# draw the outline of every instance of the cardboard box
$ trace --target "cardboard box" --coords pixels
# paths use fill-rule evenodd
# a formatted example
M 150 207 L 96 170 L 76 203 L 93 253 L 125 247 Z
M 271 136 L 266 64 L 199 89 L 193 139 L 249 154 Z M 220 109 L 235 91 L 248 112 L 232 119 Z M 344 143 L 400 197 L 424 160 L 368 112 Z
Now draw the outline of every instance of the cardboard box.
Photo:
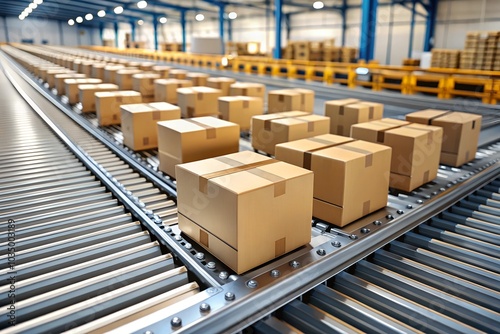
M 92 60 L 83 60 L 80 65 L 81 73 L 85 74 L 87 77 L 91 77 L 92 75 L 92 68 L 96 61 Z
M 301 94 L 292 90 L 284 89 L 268 91 L 268 113 L 275 113 L 289 111 L 299 111 L 301 103 Z
M 251 118 L 254 116 L 263 114 L 263 103 L 262 98 L 242 96 L 224 96 L 218 98 L 218 111 L 222 119 L 238 124 L 241 131 L 249 131 L 251 126 Z
M 109 83 L 115 83 L 115 80 L 116 72 L 120 70 L 125 68 L 125 66 L 121 64 L 119 65 L 109 65 L 105 67 L 104 68 L 104 82 Z
M 84 74 L 76 73 L 67 73 L 65 74 L 57 74 L 54 76 L 55 86 L 58 95 L 65 95 L 65 84 L 64 80 L 67 79 L 79 79 L 86 78 Z
M 46 74 L 46 81 L 50 89 L 51 88 L 55 88 L 55 76 L 61 74 L 75 74 L 76 72 L 71 70 L 63 69 L 59 70 L 48 70 Z
M 86 84 L 78 86 L 79 96 L 79 100 L 82 105 L 82 112 L 92 112 L 96 111 L 96 107 L 95 92 L 103 92 L 116 91 L 118 90 L 118 86 L 114 84 L 104 83 L 99 84 Z
M 152 62 L 141 62 L 138 64 L 138 68 L 143 71 L 153 71 L 153 67 L 157 66 L 156 65 L 156 63 Z
M 352 137 L 359 139 L 380 143 L 392 147 L 391 172 L 390 187 L 409 192 L 422 185 L 436 178 L 439 165 L 439 159 L 443 134 L 443 130 L 440 127 L 409 123 L 402 121 L 384 119 L 379 121 L 356 124 L 352 128 Z
M 170 66 L 166 66 L 158 65 L 157 66 L 153 66 L 152 69 L 153 72 L 159 74 L 161 78 L 168 78 L 169 74 L 169 72 L 172 68 Z
M 176 120 L 158 122 L 158 147 L 160 159 L 160 170 L 175 178 L 175 165 L 209 158 L 236 152 L 239 150 L 239 143 L 240 131 L 238 125 L 213 117 L 201 117 L 197 118 Z
M 102 80 L 98 79 L 82 78 L 73 79 L 69 78 L 71 79 L 64 79 L 65 90 L 65 94 L 68 98 L 68 103 L 71 104 L 75 104 L 79 102 L 79 93 L 78 86 L 82 84 L 98 84 L 102 83 Z
M 304 245 L 309 243 L 311 238 L 311 208 L 313 177 L 312 172 L 286 163 L 267 158 L 249 151 L 219 157 L 180 165 L 176 167 L 177 181 L 179 228 L 236 272 L 240 274 Z
M 206 86 L 207 84 L 207 80 L 209 77 L 209 75 L 204 73 L 194 72 L 190 72 L 188 73 L 187 74 L 186 79 L 191 80 L 193 84 L 193 86 Z
M 121 113 L 121 129 L 124 137 L 123 144 L 136 151 L 141 150 L 157 148 L 158 146 L 157 122 L 167 120 L 180 119 L 181 114 L 179 107 L 165 102 L 158 102 L 154 103 L 146 103 L 121 105 L 120 109 Z
M 173 104 L 177 104 L 178 100 L 177 89 L 183 87 L 191 87 L 193 83 L 189 80 L 169 79 L 158 79 L 154 81 L 155 88 L 155 92 L 154 96 L 156 101 L 162 101 L 167 102 Z
M 155 73 L 141 73 L 132 75 L 132 90 L 140 92 L 143 97 L 150 96 L 154 96 L 155 92 L 155 80 L 160 79 L 160 75 Z
M 230 94 L 230 86 L 236 82 L 236 80 L 231 78 L 221 77 L 217 77 L 215 78 L 209 78 L 208 77 L 206 86 L 209 87 L 221 90 L 223 96 L 229 96 Z
M 263 99 L 264 101 L 265 95 L 265 85 L 256 83 L 237 82 L 235 83 L 230 85 L 230 95 L 233 96 L 246 96 L 259 97 Z
M 208 87 L 196 86 L 198 87 L 193 87 L 177 88 L 178 104 L 181 109 L 182 117 L 186 118 L 215 115 L 218 116 L 218 98 L 222 96 L 222 91 Z
M 383 115 L 383 105 L 378 103 L 360 102 L 360 101 L 353 103 L 351 99 L 345 99 L 347 100 L 327 101 L 325 104 L 325 115 L 330 117 L 331 123 L 330 133 L 349 137 L 351 126 L 359 123 L 382 119 Z
M 98 120 L 100 126 L 117 125 L 121 124 L 121 117 L 120 106 L 126 104 L 134 104 L 141 103 L 142 99 L 140 93 L 133 91 L 114 91 L 112 92 L 99 92 L 95 93 L 96 107 L 96 112 Z
M 39 75 L 38 76 L 45 82 L 47 82 L 47 73 L 50 71 L 68 71 L 68 69 L 59 66 L 55 66 L 53 65 L 51 66 L 41 66 L 38 70 Z
M 103 62 L 101 63 L 94 63 L 92 67 L 91 73 L 91 77 L 94 78 L 98 78 L 102 80 L 105 80 L 105 72 L 104 70 L 107 65 L 108 67 L 108 64 Z
M 386 206 L 389 181 L 391 154 L 391 148 L 386 146 L 335 135 L 329 134 L 276 145 L 276 159 L 309 169 L 314 172 L 314 188 L 313 215 L 318 218 L 341 227 Z
M 177 69 L 173 69 L 169 71 L 169 78 L 177 79 L 181 80 L 185 80 L 187 77 L 187 75 L 188 71 L 184 70 Z
M 282 143 L 329 133 L 330 120 L 326 117 L 317 115 L 311 115 L 305 112 L 293 112 L 287 112 L 256 116 L 252 117 L 252 144 L 253 148 L 264 152 L 273 155 L 275 154 L 275 145 Z
M 300 100 L 300 105 L 298 110 L 307 112 L 312 113 L 314 112 L 314 102 L 315 94 L 313 90 L 299 88 L 295 88 L 291 91 L 297 92 L 301 95 Z
M 131 90 L 133 89 L 132 76 L 136 74 L 142 73 L 142 71 L 138 69 L 121 69 L 116 72 L 115 77 L 115 82 L 119 87 L 122 90 Z
M 452 166 L 458 167 L 470 161 L 474 160 L 476 154 L 481 126 L 482 116 L 468 113 L 445 111 L 440 110 L 426 109 L 428 110 L 419 111 L 405 115 L 407 120 L 411 122 L 439 126 L 443 128 L 443 140 L 440 159 L 440 163 Z

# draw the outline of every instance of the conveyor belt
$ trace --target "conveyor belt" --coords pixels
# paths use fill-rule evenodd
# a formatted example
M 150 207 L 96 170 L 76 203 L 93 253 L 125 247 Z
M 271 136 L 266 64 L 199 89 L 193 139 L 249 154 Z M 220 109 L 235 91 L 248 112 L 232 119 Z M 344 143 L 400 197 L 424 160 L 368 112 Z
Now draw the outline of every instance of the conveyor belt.
M 259 322 L 253 326 L 255 333 L 290 333 L 294 330 L 309 333 L 359 332 L 404 333 L 474 333 L 478 332 L 499 333 L 500 323 L 500 178 L 496 180 L 379 250 L 280 309 L 270 318 Z

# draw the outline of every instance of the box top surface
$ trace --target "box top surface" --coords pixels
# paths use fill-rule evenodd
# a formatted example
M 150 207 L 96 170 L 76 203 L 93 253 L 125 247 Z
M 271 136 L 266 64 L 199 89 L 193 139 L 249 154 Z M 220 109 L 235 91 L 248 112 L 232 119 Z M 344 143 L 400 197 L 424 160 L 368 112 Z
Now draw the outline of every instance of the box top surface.
M 201 77 L 208 78 L 209 76 L 208 74 L 199 72 L 191 72 L 187 73 L 187 75 L 188 78 Z
M 353 128 L 367 129 L 377 131 L 383 131 L 391 129 L 397 127 L 408 125 L 410 124 L 410 122 L 392 119 L 380 119 L 382 120 L 377 120 L 373 121 L 360 123 L 352 125 Z
M 227 102 L 240 101 L 255 101 L 262 100 L 262 99 L 257 97 L 243 96 L 223 96 L 218 98 L 219 101 Z
M 186 87 L 178 88 L 177 91 L 180 94 L 196 94 L 200 93 L 207 94 L 221 93 L 222 91 L 221 90 L 209 87 L 199 86 L 195 86 L 193 87 Z
M 359 99 L 351 98 L 347 99 L 344 99 L 327 101 L 324 103 L 328 105 L 343 106 L 354 103 L 359 102 Z
M 208 82 L 222 82 L 233 83 L 237 80 L 231 78 L 225 77 L 212 77 L 207 79 Z
M 173 69 L 169 66 L 160 65 L 156 65 L 152 67 L 152 70 L 157 71 L 169 70 Z
M 297 140 L 276 145 L 276 147 L 280 146 L 288 149 L 303 152 L 320 149 L 331 145 L 337 145 L 355 140 L 352 138 L 329 134 L 324 134 L 326 135 L 322 135 L 304 139 Z
M 268 92 L 269 97 L 270 96 L 275 95 L 279 96 L 280 95 L 295 96 L 299 96 L 301 95 L 300 92 L 294 91 L 295 90 L 284 89 L 280 89 L 278 90 L 273 90 Z
M 289 117 L 293 117 L 309 115 L 307 112 L 297 111 L 292 111 L 288 112 L 274 113 L 270 114 L 253 116 L 253 118 L 255 118 L 261 120 L 270 120 L 284 118 Z
M 122 105 L 121 108 L 126 111 L 132 113 L 144 113 L 149 112 L 160 111 L 179 110 L 179 107 L 165 102 L 157 102 L 155 103 L 144 103 L 130 104 Z
M 351 142 L 327 148 L 316 151 L 313 153 L 315 156 L 319 156 L 343 162 L 346 162 L 365 157 L 372 154 L 384 151 L 391 150 L 391 148 L 387 146 L 360 140 L 355 141 Z
M 156 83 L 165 85 L 170 84 L 191 84 L 191 81 L 189 80 L 180 79 L 168 78 L 162 78 L 160 79 L 156 79 L 155 82 Z
M 429 109 L 425 109 L 427 110 L 423 110 L 410 113 L 405 116 L 408 117 L 417 117 L 423 119 L 427 119 L 427 120 L 438 117 L 445 114 L 449 112 L 450 111 L 443 110 Z
M 65 69 L 52 69 L 47 71 L 47 74 L 54 74 L 71 73 L 77 73 L 73 70 Z
M 171 68 L 170 73 L 175 74 L 179 74 L 183 73 L 187 74 L 188 72 L 187 70 L 177 69 L 172 69 Z
M 134 74 L 132 77 L 136 79 L 158 79 L 161 77 L 160 74 L 154 73 L 136 73 L 138 74 Z
M 65 83 L 68 84 L 97 84 L 102 83 L 102 79 L 84 78 L 71 79 L 71 78 L 69 79 L 65 79 Z
M 482 118 L 482 116 L 480 115 L 461 112 L 452 112 L 450 113 L 442 116 L 434 120 L 437 122 L 442 122 L 457 123 L 462 124 L 467 123 L 472 121 L 476 121 Z
M 364 101 L 360 101 L 355 104 L 358 104 L 367 105 L 373 107 L 383 107 L 383 104 L 382 103 L 372 102 Z
M 205 131 L 207 127 L 212 128 L 218 128 L 238 126 L 237 124 L 216 118 L 216 117 L 207 116 L 205 117 L 200 117 L 188 119 L 181 119 L 158 122 L 158 125 L 164 127 L 168 128 L 180 133 L 184 133 L 198 131 Z
M 125 67 L 124 65 L 112 64 L 113 65 L 109 65 L 105 66 L 105 70 L 115 70 L 124 69 Z
M 85 74 L 77 73 L 60 73 L 62 74 L 57 74 L 56 73 L 55 78 L 60 79 L 79 78 L 85 78 L 86 76 Z
M 241 82 L 237 82 L 235 83 L 234 83 L 229 87 L 234 88 L 263 88 L 266 87 L 262 84 L 257 83 Z
M 107 97 L 136 97 L 136 96 L 140 97 L 142 95 L 138 92 L 130 90 L 125 90 L 127 91 L 121 91 L 101 92 L 96 92 L 95 95 L 97 97 L 102 97 L 100 98 Z
M 125 68 L 127 69 L 121 69 L 117 71 L 117 74 L 120 75 L 131 75 L 135 74 L 142 73 L 142 70 L 136 69 L 131 69 Z
M 424 136 L 427 136 L 429 132 L 435 133 L 443 131 L 441 127 L 411 123 L 411 124 L 386 131 L 386 134 L 392 134 L 404 137 L 416 138 Z
M 118 86 L 114 84 L 104 83 L 99 83 L 97 84 L 83 84 L 78 86 L 78 89 L 81 90 L 86 90 L 105 89 L 111 89 L 115 90 L 118 89 Z
M 104 62 L 97 62 L 99 63 L 95 63 L 94 62 L 93 67 L 98 68 L 103 68 L 107 66 L 108 64 Z

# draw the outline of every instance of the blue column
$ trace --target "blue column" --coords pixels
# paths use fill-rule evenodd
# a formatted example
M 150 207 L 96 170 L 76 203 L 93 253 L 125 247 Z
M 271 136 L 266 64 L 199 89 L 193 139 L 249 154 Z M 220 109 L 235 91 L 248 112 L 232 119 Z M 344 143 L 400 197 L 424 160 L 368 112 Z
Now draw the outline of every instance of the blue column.
M 424 44 L 424 51 L 429 52 L 427 51 L 431 51 L 434 45 L 435 23 L 436 25 L 437 10 L 438 6 L 437 5 L 438 0 L 430 0 L 430 3 L 427 9 L 428 15 L 427 13 L 426 28 Z
M 282 19 L 282 0 L 274 0 L 275 2 L 275 44 L 274 53 L 273 55 L 275 59 L 280 59 L 281 57 L 281 41 Z
M 182 32 L 182 51 L 185 52 L 186 52 L 186 24 L 185 11 L 181 11 L 180 13 L 181 15 L 180 20 Z
M 154 46 L 156 51 L 158 51 L 158 19 L 155 15 L 153 18 L 154 37 Z
M 375 43 L 376 26 L 377 10 L 378 0 L 363 0 L 362 5 L 362 22 L 361 27 L 360 48 L 359 52 L 360 54 L 360 58 L 368 61 L 373 59 Z
M 220 6 L 219 4 L 219 34 L 221 42 L 221 46 L 222 54 L 225 54 L 225 50 L 224 31 L 224 18 L 225 6 L 221 4 Z
M 99 32 L 101 41 L 101 45 L 103 45 L 104 37 L 103 39 L 104 35 L 104 24 L 105 23 L 101 22 L 99 24 Z
M 134 42 L 136 41 L 136 26 L 134 21 L 130 21 L 131 29 L 131 41 Z
M 412 10 L 410 26 L 409 49 L 408 47 L 408 58 L 411 58 L 413 46 L 414 32 L 415 26 L 416 6 L 416 0 L 412 0 Z
M 63 30 L 63 26 L 62 28 L 63 22 L 61 21 L 58 22 L 59 29 L 60 41 L 60 45 L 64 45 Z
M 341 45 L 344 46 L 345 46 L 346 40 L 346 33 L 347 25 L 346 21 L 347 21 L 346 17 L 347 11 L 347 0 L 343 0 L 342 3 L 342 7 L 341 12 L 342 20 Z
M 8 44 L 10 40 L 9 39 L 9 34 L 7 22 L 7 17 L 5 16 L 3 16 L 4 29 L 5 33 L 6 41 Z
M 115 41 L 115 47 L 119 48 L 118 47 L 119 43 L 119 38 L 118 34 L 119 34 L 118 22 L 114 22 Z

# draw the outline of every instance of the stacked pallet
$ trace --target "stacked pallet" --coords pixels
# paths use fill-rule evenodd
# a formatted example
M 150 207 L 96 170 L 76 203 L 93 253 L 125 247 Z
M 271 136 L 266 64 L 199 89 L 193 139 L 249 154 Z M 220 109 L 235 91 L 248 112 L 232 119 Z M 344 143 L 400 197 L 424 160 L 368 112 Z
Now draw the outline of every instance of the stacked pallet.
M 437 49 L 433 49 L 431 53 L 432 54 L 431 67 L 446 68 L 458 68 L 459 64 L 460 57 L 461 51 L 459 50 Z
M 288 45 L 284 48 L 282 48 L 282 58 L 285 59 L 305 60 L 312 61 L 344 62 L 352 63 L 356 62 L 358 50 L 357 48 L 349 47 L 337 47 L 334 45 L 335 41 L 334 39 L 330 39 L 323 41 L 317 41 L 313 42 L 307 41 L 290 41 Z
M 500 43 L 500 32 L 496 31 L 490 32 L 469 32 L 466 37 L 465 44 L 465 48 L 463 52 L 463 56 L 460 62 L 460 68 L 463 69 L 486 70 L 500 70 L 500 48 L 498 44 Z

